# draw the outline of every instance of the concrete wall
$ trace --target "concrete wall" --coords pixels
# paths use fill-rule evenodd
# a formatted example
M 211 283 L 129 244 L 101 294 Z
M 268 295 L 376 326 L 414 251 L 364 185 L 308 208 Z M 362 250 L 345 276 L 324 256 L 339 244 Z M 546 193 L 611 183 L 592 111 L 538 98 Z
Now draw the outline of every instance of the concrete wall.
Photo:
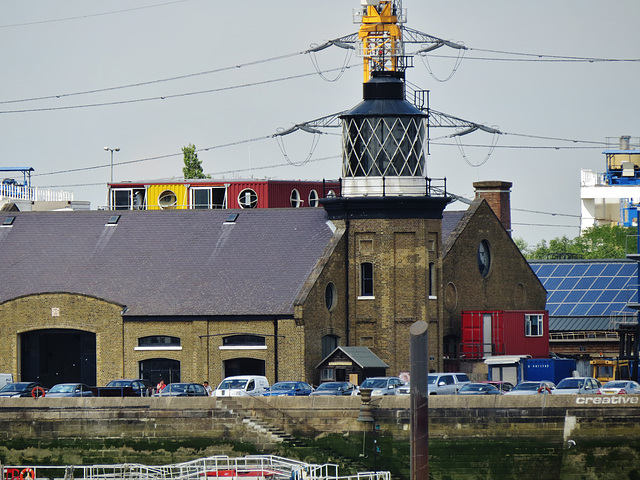
M 371 424 L 357 421 L 361 404 L 360 397 L 321 397 L 289 398 L 243 397 L 227 399 L 203 398 L 119 398 L 49 399 L 45 398 L 37 400 L 29 398 L 0 399 L 0 439 L 107 438 L 200 438 L 221 439 L 233 437 L 237 441 L 251 442 L 264 446 L 274 439 L 252 428 L 245 419 L 254 417 L 296 436 L 313 438 L 330 433 L 354 433 L 373 428 Z M 538 395 L 482 397 L 468 396 L 438 396 L 429 398 L 430 417 L 429 438 L 527 438 L 561 442 L 600 438 L 630 440 L 640 438 L 640 430 L 636 427 L 640 421 L 640 396 L 557 396 Z M 408 396 L 373 399 L 372 412 L 381 434 L 403 440 L 409 440 L 410 409 Z

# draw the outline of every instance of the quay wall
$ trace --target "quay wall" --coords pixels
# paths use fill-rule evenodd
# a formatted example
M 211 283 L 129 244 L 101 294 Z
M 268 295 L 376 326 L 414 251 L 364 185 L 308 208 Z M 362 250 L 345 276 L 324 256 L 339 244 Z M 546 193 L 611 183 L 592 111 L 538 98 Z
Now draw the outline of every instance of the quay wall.
M 375 423 L 357 421 L 362 404 L 360 397 L 349 397 L 259 397 L 203 398 L 39 398 L 0 399 L 0 440 L 33 440 L 71 438 L 91 438 L 174 439 L 187 438 L 224 439 L 230 438 L 258 444 L 263 447 L 269 444 L 270 436 L 258 427 L 267 424 L 278 430 L 300 438 L 319 438 L 330 433 L 353 434 L 369 430 L 378 425 L 381 434 L 404 442 L 410 438 L 410 396 L 374 397 L 370 406 Z M 433 439 L 480 438 L 502 439 L 519 438 L 559 442 L 601 439 L 640 440 L 640 396 L 628 395 L 609 396 L 593 395 L 533 395 L 525 396 L 429 396 L 429 437 Z

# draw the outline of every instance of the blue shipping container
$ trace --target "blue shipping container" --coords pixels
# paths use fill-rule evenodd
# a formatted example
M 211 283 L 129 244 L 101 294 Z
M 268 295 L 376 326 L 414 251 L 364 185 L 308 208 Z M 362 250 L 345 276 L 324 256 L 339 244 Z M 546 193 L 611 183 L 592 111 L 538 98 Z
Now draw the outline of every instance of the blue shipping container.
M 564 378 L 572 376 L 572 372 L 576 369 L 576 362 L 572 359 L 562 359 L 552 358 L 550 359 L 523 359 L 522 362 L 524 380 L 534 381 L 545 380 L 551 381 L 556 384 Z

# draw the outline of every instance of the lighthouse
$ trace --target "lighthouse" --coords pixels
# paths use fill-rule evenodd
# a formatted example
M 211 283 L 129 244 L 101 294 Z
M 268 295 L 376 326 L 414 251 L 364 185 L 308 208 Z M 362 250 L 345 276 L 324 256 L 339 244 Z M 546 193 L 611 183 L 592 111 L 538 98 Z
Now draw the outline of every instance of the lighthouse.
M 321 200 L 330 220 L 344 229 L 346 246 L 349 345 L 368 347 L 389 365 L 391 372 L 409 371 L 410 326 L 417 321 L 425 321 L 429 326 L 429 369 L 441 370 L 442 346 L 442 283 L 441 238 L 443 210 L 451 200 L 447 195 L 444 181 L 437 182 L 426 177 L 427 114 L 406 100 L 405 75 L 407 61 L 403 54 L 401 31 L 398 23 L 404 16 L 399 2 L 390 0 L 362 0 L 360 37 L 365 66 L 362 101 L 340 116 L 342 128 L 342 196 Z

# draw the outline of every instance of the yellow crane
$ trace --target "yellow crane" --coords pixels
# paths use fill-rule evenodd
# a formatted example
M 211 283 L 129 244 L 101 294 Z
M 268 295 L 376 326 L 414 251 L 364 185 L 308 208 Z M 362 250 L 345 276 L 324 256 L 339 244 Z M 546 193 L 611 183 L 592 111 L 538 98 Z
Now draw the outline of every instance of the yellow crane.
M 402 9 L 398 2 L 391 0 L 362 0 L 361 26 L 358 35 L 361 45 L 360 55 L 362 56 L 364 65 L 364 84 L 371 78 L 371 71 L 397 71 L 402 65 L 402 60 L 404 53 L 402 38 L 402 30 L 398 22 L 403 18 Z

